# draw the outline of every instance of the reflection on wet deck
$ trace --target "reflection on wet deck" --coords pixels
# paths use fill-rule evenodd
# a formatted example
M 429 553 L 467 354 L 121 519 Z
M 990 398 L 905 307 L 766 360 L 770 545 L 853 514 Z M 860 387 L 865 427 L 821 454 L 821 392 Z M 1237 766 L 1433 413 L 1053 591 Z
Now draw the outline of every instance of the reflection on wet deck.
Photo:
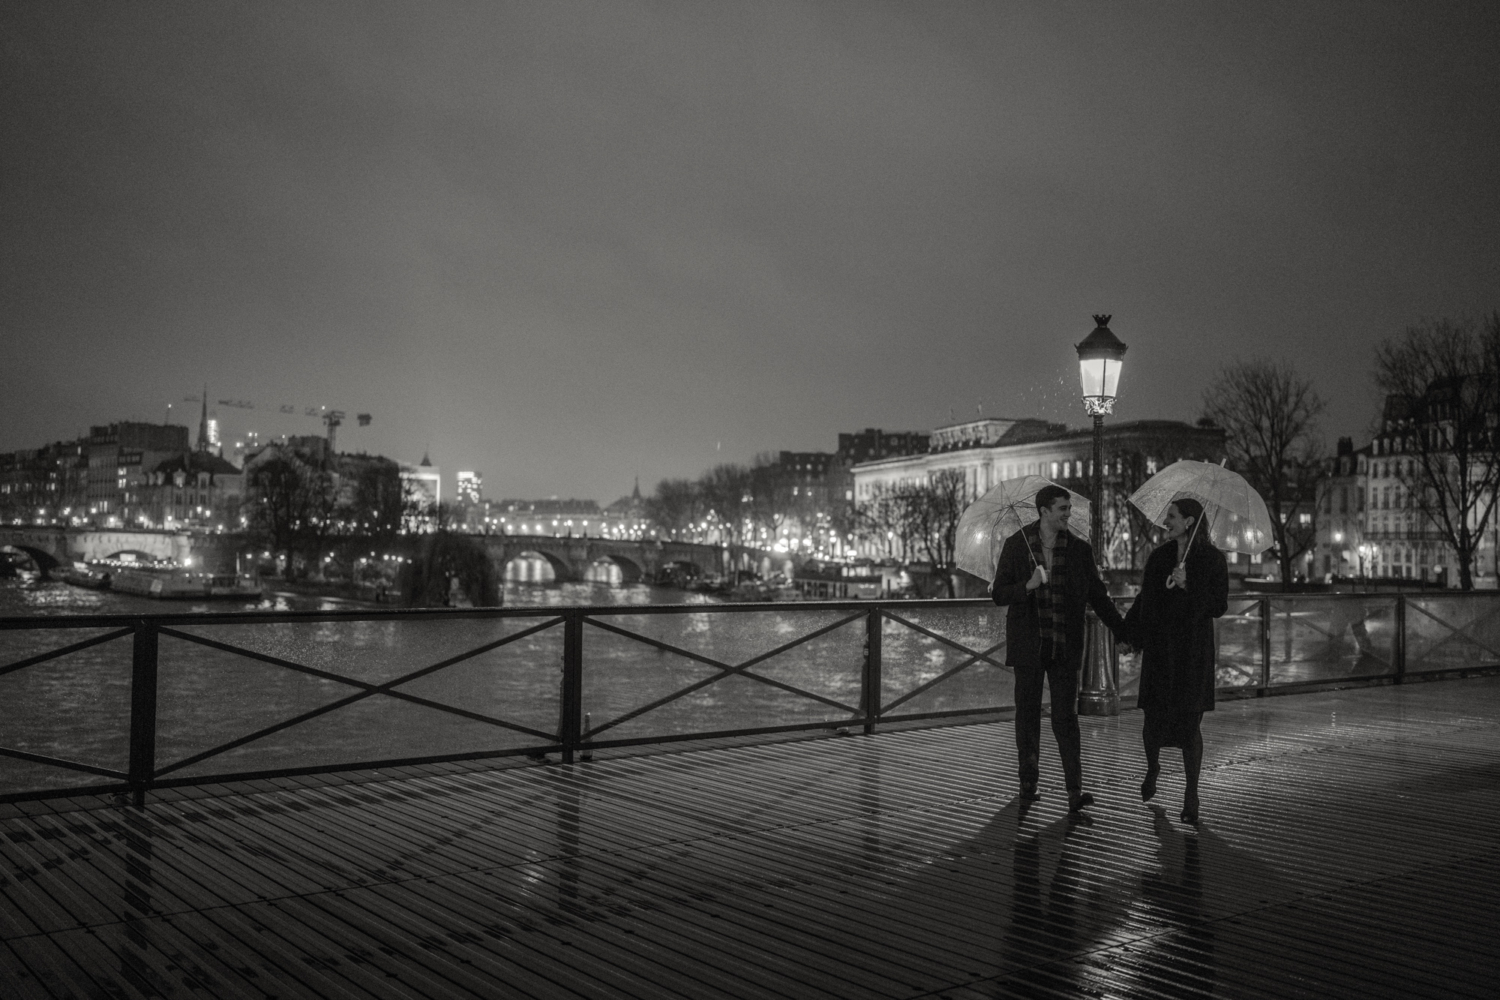
M 1012 731 L 1008 722 L 597 758 L 581 765 L 441 766 L 179 789 L 154 796 L 143 812 L 88 798 L 0 806 L 0 992 L 9 997 L 880 997 L 1489 996 L 1500 949 L 1500 677 L 1231 702 L 1207 718 L 1203 821 L 1197 831 L 1176 821 L 1181 772 L 1168 765 L 1157 808 L 1140 803 L 1139 713 L 1083 721 L 1088 782 L 1100 800 L 1084 822 L 1066 817 L 1054 757 L 1044 758 L 1044 799 L 1025 811 L 1014 799 Z

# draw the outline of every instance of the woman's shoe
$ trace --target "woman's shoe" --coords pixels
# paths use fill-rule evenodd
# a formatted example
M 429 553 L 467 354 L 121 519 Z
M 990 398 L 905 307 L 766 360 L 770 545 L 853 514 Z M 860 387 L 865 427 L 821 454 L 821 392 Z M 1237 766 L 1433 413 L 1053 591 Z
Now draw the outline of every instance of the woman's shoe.
M 1188 790 L 1185 795 L 1183 807 L 1180 816 L 1182 823 L 1197 824 L 1199 816 L 1199 799 L 1196 790 Z
M 1149 801 L 1156 795 L 1157 789 L 1157 781 L 1160 771 L 1160 767 L 1148 769 L 1146 776 L 1140 787 L 1140 794 L 1143 801 Z

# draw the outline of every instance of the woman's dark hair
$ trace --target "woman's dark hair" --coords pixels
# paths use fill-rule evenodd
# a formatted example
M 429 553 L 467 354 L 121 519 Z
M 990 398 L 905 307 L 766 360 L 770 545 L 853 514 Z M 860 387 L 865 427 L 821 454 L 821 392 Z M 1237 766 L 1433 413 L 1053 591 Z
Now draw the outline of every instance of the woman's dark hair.
M 1179 497 L 1171 502 L 1171 506 L 1176 506 L 1181 516 L 1185 518 L 1192 518 L 1196 529 L 1195 538 L 1207 539 L 1207 534 L 1202 525 L 1203 507 L 1199 501 L 1186 497 Z M 1190 533 L 1194 533 L 1193 529 L 1189 529 Z
M 1059 486 L 1050 484 L 1043 487 L 1036 493 L 1034 502 L 1038 512 L 1052 507 L 1058 499 L 1070 497 L 1069 491 Z

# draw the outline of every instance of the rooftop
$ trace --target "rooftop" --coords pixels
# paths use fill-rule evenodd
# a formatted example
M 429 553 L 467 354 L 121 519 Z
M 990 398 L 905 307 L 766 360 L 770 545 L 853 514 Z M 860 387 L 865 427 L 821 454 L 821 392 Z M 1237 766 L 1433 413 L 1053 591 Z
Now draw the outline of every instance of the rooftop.
M 0 975 L 17 997 L 143 996 L 284 997 L 915 997 L 1490 996 L 1500 922 L 1500 677 L 1229 701 L 1205 718 L 1204 818 L 1198 829 L 1176 822 L 1181 768 L 1168 758 L 1159 805 L 1139 802 L 1141 714 L 1083 719 L 1087 781 L 1100 801 L 1081 822 L 1068 819 L 1048 736 L 1042 801 L 1025 810 L 1014 798 L 1012 725 L 1005 721 L 768 744 L 601 751 L 592 763 L 454 764 L 159 790 L 142 811 L 89 797 L 0 805 Z

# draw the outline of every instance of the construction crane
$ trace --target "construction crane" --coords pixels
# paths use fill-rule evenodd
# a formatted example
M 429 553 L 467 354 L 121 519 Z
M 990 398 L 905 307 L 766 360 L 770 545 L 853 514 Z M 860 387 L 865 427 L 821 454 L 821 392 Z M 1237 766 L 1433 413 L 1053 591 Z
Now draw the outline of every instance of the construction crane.
M 321 419 L 326 428 L 326 434 L 330 453 L 336 453 L 336 439 L 337 429 L 347 418 L 345 411 L 323 407 L 301 407 L 302 415 Z M 253 410 L 262 409 L 251 401 L 220 399 L 216 405 L 233 408 Z M 358 426 L 365 427 L 370 425 L 373 417 L 368 413 L 355 414 Z M 299 407 L 281 403 L 277 408 L 279 413 L 293 415 L 298 413 Z M 199 396 L 184 397 L 185 401 L 202 402 L 205 397 Z

